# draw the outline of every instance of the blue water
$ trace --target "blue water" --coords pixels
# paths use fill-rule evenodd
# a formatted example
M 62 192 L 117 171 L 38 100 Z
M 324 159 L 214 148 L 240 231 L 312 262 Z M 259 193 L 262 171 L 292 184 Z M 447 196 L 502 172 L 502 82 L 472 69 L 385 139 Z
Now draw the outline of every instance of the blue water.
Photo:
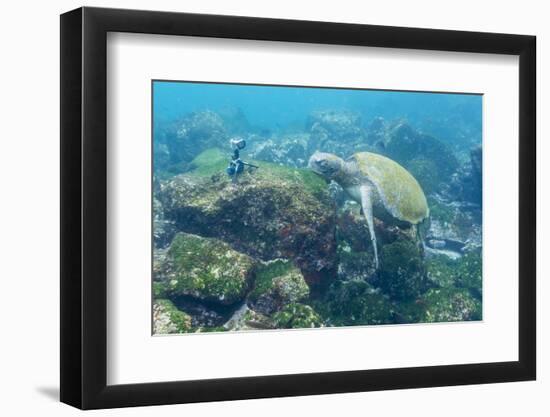
M 313 88 L 249 85 L 154 81 L 153 86 L 154 123 L 163 123 L 178 119 L 188 113 L 206 110 L 221 112 L 229 109 L 240 110 L 252 126 L 273 130 L 278 130 L 290 125 L 300 125 L 304 123 L 311 112 L 317 110 L 353 111 L 361 115 L 366 125 L 375 117 L 382 117 L 389 120 L 396 119 L 405 119 L 414 126 L 443 140 L 457 140 L 456 129 L 466 130 L 470 136 L 481 136 L 482 120 L 482 94 L 459 94 L 373 90 L 357 90 L 334 88 Z
M 417 92 L 154 81 L 153 90 L 154 261 L 155 333 L 274 329 L 482 320 L 482 95 Z M 228 255 L 242 264 L 227 274 Z M 386 207 L 383 195 L 398 196 Z M 356 185 L 365 182 L 359 198 Z M 250 282 L 241 288 L 244 273 Z M 241 260 L 250 258 L 254 268 Z

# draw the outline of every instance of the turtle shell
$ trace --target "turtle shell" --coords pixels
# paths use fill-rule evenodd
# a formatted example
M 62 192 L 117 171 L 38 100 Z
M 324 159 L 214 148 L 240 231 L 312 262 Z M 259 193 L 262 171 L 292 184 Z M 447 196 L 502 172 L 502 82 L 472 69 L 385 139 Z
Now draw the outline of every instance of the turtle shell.
M 424 192 L 415 178 L 404 168 L 396 162 L 388 158 L 378 154 L 367 152 L 361 152 L 353 155 L 350 159 L 356 162 L 358 168 L 361 173 L 366 176 L 377 189 L 381 202 L 389 213 L 396 218 L 416 225 L 429 216 L 429 210 Z

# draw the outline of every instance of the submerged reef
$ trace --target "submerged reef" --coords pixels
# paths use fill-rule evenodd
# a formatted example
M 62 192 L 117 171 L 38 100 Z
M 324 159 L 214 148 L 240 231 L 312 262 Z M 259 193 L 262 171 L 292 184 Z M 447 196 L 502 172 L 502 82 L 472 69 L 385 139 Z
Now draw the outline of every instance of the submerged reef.
M 352 280 L 347 282 L 338 281 L 333 284 L 322 299 L 317 302 L 317 307 L 327 324 L 331 326 L 368 325 L 389 324 L 394 322 L 394 308 L 388 297 L 374 287 L 362 280 Z
M 169 124 L 166 129 L 155 132 L 155 136 L 153 152 L 153 166 L 156 173 L 172 174 L 183 172 L 188 168 L 188 164 L 196 154 L 206 149 L 214 147 L 228 147 L 228 134 L 223 119 L 217 113 L 210 111 L 202 111 L 189 114 L 178 120 Z
M 291 258 L 300 269 L 308 283 L 315 285 L 331 278 L 336 268 L 336 255 L 334 211 L 324 181 L 308 170 L 291 168 L 265 163 L 254 173 L 245 173 L 235 185 L 223 172 L 227 163 L 221 151 L 208 150 L 191 162 L 192 170 L 162 183 L 159 197 L 164 209 L 164 215 L 173 222 L 179 231 L 200 234 L 221 239 L 233 248 L 250 256 L 266 261 L 282 258 Z
M 410 239 L 401 238 L 383 247 L 381 253 L 381 262 L 380 273 L 377 279 L 378 286 L 392 298 L 396 300 L 410 300 L 420 295 L 426 288 L 426 273 L 422 250 L 420 246 Z
M 321 149 L 325 152 L 329 152 L 341 156 L 348 156 L 353 153 L 368 149 L 366 138 L 368 132 L 364 129 L 361 117 L 358 113 L 346 111 L 338 111 L 328 110 L 326 111 L 315 111 L 310 114 L 306 123 L 306 131 L 310 133 L 310 138 L 307 149 L 309 155 Z
M 436 191 L 444 184 L 448 182 L 459 166 L 458 161 L 452 150 L 446 143 L 431 136 L 418 131 L 405 121 L 389 124 L 379 119 L 373 137 L 376 141 L 374 145 L 378 151 L 401 164 L 415 177 L 422 187 L 425 193 L 430 193 Z
M 155 133 L 153 222 L 154 236 L 153 269 L 153 330 L 155 334 L 261 330 L 482 320 L 482 243 L 481 210 L 482 158 L 481 147 L 457 150 L 441 138 L 425 133 L 405 120 L 386 121 L 383 117 L 367 118 L 356 112 L 327 110 L 312 112 L 303 125 L 274 130 L 253 127 L 239 109 L 228 109 L 218 113 L 208 110 L 188 114 Z M 374 212 L 374 224 L 379 262 L 377 268 L 368 226 L 362 208 L 334 180 L 330 184 L 305 166 L 314 151 L 330 152 L 345 159 L 360 151 L 375 152 L 398 162 L 415 177 L 427 198 L 429 216 L 416 226 Z M 241 157 L 258 168 L 247 167 L 235 182 L 225 173 L 231 153 L 228 139 L 236 135 L 244 136 L 249 144 Z M 382 187 L 394 188 L 396 181 L 390 181 Z M 464 139 L 467 145 L 476 141 Z
M 269 315 L 281 309 L 284 305 L 301 301 L 305 299 L 309 296 L 310 292 L 309 288 L 300 270 L 293 265 L 289 260 L 278 259 L 268 262 L 262 262 L 256 270 L 256 278 L 254 287 L 248 297 L 248 303 L 253 310 L 262 314 Z
M 185 233 L 178 233 L 170 245 L 164 263 L 161 267 L 160 281 L 164 286 L 163 293 L 173 296 L 191 296 L 198 299 L 224 304 L 232 304 L 243 299 L 250 285 L 254 263 L 250 257 L 234 250 L 227 244 L 217 239 L 207 238 Z
M 192 321 L 189 315 L 177 309 L 171 301 L 164 299 L 157 299 L 153 304 L 153 322 L 154 324 L 153 333 L 158 334 L 183 333 L 188 332 L 191 328 Z

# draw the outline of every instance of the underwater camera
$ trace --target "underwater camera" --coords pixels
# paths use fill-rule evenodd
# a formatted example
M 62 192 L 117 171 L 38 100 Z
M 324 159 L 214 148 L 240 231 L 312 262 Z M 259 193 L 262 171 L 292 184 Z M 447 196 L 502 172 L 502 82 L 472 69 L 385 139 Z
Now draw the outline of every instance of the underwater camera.
M 230 140 L 231 144 L 231 145 L 236 147 L 237 149 L 241 150 L 245 148 L 246 146 L 246 141 L 242 138 L 234 138 Z

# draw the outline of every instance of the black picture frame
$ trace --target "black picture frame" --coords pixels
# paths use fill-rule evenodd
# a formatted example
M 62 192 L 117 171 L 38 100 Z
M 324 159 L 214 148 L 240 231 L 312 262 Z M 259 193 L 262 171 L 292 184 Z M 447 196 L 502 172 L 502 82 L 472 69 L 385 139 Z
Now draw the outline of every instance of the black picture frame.
M 533 380 L 536 376 L 536 124 L 536 38 L 531 36 L 273 19 L 95 8 L 84 7 L 61 15 L 61 371 L 61 401 L 81 409 L 89 409 L 289 396 Z M 506 362 L 299 374 L 107 386 L 107 304 L 106 246 L 107 242 L 107 182 L 106 41 L 108 32 L 122 32 L 345 45 L 517 55 L 519 59 L 519 304 L 519 361 Z

